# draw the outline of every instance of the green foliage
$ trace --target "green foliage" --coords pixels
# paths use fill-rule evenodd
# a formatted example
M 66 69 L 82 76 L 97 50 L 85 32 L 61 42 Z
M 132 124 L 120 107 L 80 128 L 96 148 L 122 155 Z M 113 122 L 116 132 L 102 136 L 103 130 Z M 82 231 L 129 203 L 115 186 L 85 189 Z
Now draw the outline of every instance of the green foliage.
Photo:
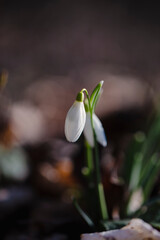
M 159 200 L 153 203 L 148 205 L 143 205 L 149 201 L 154 186 L 159 174 L 160 170 L 160 112 L 157 113 L 152 121 L 151 121 L 149 129 L 145 135 L 142 131 L 135 134 L 131 143 L 126 153 L 125 162 L 124 161 L 123 171 L 122 175 L 125 183 L 126 183 L 128 190 L 128 197 L 126 201 L 125 216 L 129 216 L 132 211 L 134 217 L 134 212 L 129 209 L 129 205 L 130 205 L 134 195 L 135 195 L 136 191 L 141 190 L 141 201 L 141 205 L 138 211 L 139 215 L 138 216 L 149 222 L 158 224 L 157 220 L 157 216 L 160 217 L 160 212 L 156 211 L 159 207 L 160 202 Z M 140 214 L 143 209 L 145 209 L 145 214 Z M 155 210 L 155 214 L 153 214 L 153 210 Z M 136 217 L 136 212 L 135 215 Z
M 135 212 L 132 217 L 138 217 L 149 223 L 154 227 L 160 229 L 160 198 L 158 197 L 159 198 L 155 198 L 151 200 L 145 204 L 142 205 L 139 210 Z
M 123 227 L 129 223 L 130 219 L 122 219 L 124 220 L 119 220 L 107 221 L 103 221 L 102 223 L 106 231 L 112 230 L 119 229 Z
M 92 113 L 94 111 L 97 103 L 100 96 L 101 90 L 103 83 L 103 81 L 101 81 L 94 89 L 92 93 L 90 99 Z
M 73 198 L 73 203 L 75 207 L 81 216 L 91 228 L 94 228 L 95 226 L 92 220 L 91 219 L 82 209 L 75 198 Z

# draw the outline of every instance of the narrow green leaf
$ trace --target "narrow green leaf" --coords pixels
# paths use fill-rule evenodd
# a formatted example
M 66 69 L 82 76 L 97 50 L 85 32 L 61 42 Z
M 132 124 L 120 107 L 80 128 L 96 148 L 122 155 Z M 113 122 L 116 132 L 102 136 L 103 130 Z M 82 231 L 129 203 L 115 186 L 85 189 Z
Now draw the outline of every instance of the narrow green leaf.
M 103 81 L 101 81 L 95 88 L 92 93 L 90 99 L 91 106 L 92 110 L 94 110 L 100 96 L 101 90 L 103 83 Z
M 159 151 L 160 135 L 160 113 L 158 112 L 152 121 L 152 123 L 150 125 L 149 130 L 147 134 L 147 137 L 142 149 L 143 157 L 143 162 L 144 166 L 151 161 L 150 160 L 151 156 L 156 152 Z M 143 174 L 143 171 L 142 172 Z
M 119 229 L 123 227 L 129 223 L 130 219 L 122 219 L 124 220 L 120 220 L 108 221 L 103 221 L 102 224 L 106 231 L 112 230 Z
M 158 222 L 150 222 L 150 223 L 152 226 L 153 227 L 159 230 L 160 230 L 160 223 Z
M 125 156 L 125 160 L 123 165 L 122 174 L 124 180 L 127 185 L 131 187 L 130 188 L 134 186 L 135 188 L 135 182 L 133 185 L 132 180 L 134 176 L 133 172 L 135 172 L 135 167 L 135 163 L 141 165 L 140 160 L 139 158 L 143 156 L 139 153 L 141 153 L 142 147 L 146 138 L 143 132 L 137 132 L 136 134 L 135 132 L 133 139 L 129 145 L 128 149 Z M 137 159 L 138 156 L 138 161 Z
M 147 168 L 146 171 L 142 177 L 142 178 L 139 183 L 140 186 L 142 187 L 144 196 L 144 200 L 145 202 L 148 198 L 152 190 L 155 183 L 157 177 L 160 170 L 160 161 L 159 156 L 156 152 L 151 158 Z
M 73 203 L 75 207 L 81 216 L 86 222 L 89 226 L 93 228 L 94 226 L 94 224 L 90 217 L 85 213 L 79 205 L 76 199 L 74 197 L 73 199 Z
M 139 180 L 142 164 L 142 154 L 140 153 L 138 153 L 134 155 L 134 163 L 133 165 L 131 174 L 130 179 L 129 186 L 129 190 L 134 191 L 136 189 L 139 182 Z

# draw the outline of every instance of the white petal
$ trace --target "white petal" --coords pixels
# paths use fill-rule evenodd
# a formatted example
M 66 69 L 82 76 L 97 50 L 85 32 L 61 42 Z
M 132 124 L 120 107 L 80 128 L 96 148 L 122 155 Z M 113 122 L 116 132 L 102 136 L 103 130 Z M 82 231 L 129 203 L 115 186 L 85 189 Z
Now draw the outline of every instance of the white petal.
M 93 124 L 94 126 L 97 139 L 97 140 L 101 145 L 105 147 L 106 145 L 107 147 L 107 142 L 104 130 L 101 122 L 98 117 L 94 114 L 93 115 Z M 94 148 L 94 140 L 92 128 L 91 125 L 90 114 L 89 111 L 86 115 L 86 122 L 84 130 L 84 134 L 86 139 L 92 148 L 93 146 Z
M 69 142 L 73 142 L 77 141 L 77 140 L 80 136 L 84 128 L 85 123 L 86 119 L 86 113 L 85 111 L 83 102 L 75 101 L 71 108 L 69 110 L 66 117 L 65 124 L 65 135 L 67 139 Z
M 97 140 L 103 147 L 107 146 L 107 142 L 104 130 L 101 122 L 98 117 L 94 114 L 93 115 L 93 122 L 94 126 L 97 139 Z
M 84 135 L 86 139 L 92 148 L 93 146 L 94 148 L 94 144 L 93 131 L 91 125 L 90 114 L 88 111 L 86 114 L 86 121 L 84 129 Z

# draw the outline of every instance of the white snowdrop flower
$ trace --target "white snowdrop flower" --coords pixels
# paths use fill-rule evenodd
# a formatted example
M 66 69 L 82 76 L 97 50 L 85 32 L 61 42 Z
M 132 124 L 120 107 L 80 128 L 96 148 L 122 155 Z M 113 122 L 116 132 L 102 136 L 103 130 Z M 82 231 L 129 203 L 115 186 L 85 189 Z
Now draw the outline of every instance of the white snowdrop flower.
M 83 92 L 79 92 L 81 93 L 78 93 L 76 100 L 72 106 L 69 110 L 66 117 L 65 124 L 65 135 L 67 139 L 69 142 L 73 142 L 77 141 L 81 134 L 84 128 L 86 120 L 86 114 L 83 101 L 84 100 L 84 96 Z
M 88 112 L 86 112 L 86 121 L 84 129 L 84 135 L 86 139 L 91 147 L 94 147 L 94 141 L 93 132 L 91 124 L 90 113 Z
M 107 146 L 107 142 L 104 130 L 101 122 L 97 116 L 93 112 L 93 123 L 97 139 L 97 140 L 103 147 Z M 84 134 L 86 139 L 92 148 L 93 146 L 94 148 L 94 140 L 92 128 L 91 123 L 90 117 L 90 113 L 88 111 L 86 114 L 86 122 L 84 130 Z

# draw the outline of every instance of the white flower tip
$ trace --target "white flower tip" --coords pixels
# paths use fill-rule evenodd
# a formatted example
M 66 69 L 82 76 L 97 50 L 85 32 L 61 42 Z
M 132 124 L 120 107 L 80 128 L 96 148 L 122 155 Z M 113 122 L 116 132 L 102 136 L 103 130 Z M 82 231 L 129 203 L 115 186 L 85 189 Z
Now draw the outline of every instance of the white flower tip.
M 97 139 L 100 144 L 104 147 L 108 146 L 107 145 L 107 141 L 106 136 L 104 130 L 105 129 L 100 129 L 102 130 L 100 134 L 99 133 Z
M 71 136 L 70 132 L 67 131 L 67 127 L 65 127 L 65 136 L 68 142 L 76 142 L 76 139 Z
M 102 142 L 102 146 L 105 147 L 107 146 L 107 140 L 106 139 Z
M 97 139 L 98 142 L 104 147 L 108 146 L 107 145 L 107 141 L 104 129 L 101 122 L 98 117 L 94 114 L 93 115 L 93 121 L 96 135 Z
M 104 80 L 101 80 L 100 82 L 101 88 L 104 82 Z

